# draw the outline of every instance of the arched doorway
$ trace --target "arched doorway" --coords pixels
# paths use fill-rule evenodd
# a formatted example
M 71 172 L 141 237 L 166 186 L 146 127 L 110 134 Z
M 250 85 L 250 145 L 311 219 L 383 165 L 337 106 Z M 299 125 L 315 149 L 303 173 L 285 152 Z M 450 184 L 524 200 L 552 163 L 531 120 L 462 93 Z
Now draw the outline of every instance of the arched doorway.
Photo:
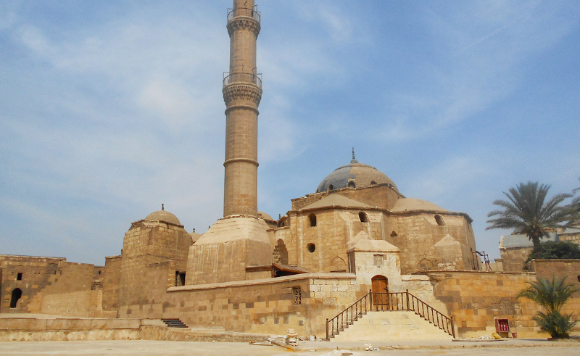
M 22 292 L 21 289 L 17 288 L 12 291 L 11 301 L 10 304 L 10 308 L 16 308 L 17 306 L 18 301 L 21 297 L 22 296 Z
M 274 262 L 283 265 L 288 265 L 288 252 L 284 242 L 282 239 L 279 239 L 275 248 L 273 254 Z
M 388 279 L 384 276 L 379 275 L 372 277 L 371 282 L 372 282 L 373 302 L 375 309 L 380 310 L 385 309 L 388 305 Z

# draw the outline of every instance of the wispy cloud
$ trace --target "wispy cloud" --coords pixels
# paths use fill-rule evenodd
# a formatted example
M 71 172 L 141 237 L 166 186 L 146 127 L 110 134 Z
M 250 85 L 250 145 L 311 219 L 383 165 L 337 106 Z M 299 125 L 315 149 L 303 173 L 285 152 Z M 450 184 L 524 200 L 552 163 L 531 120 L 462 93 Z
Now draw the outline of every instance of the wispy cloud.
M 560 20 L 558 11 L 546 11 L 545 6 L 539 6 L 540 2 L 533 2 L 515 6 L 510 2 L 499 2 L 494 5 L 471 3 L 459 12 L 445 12 L 435 10 L 428 15 L 435 15 L 430 32 L 447 35 L 443 38 L 439 38 L 442 47 L 448 48 L 450 52 L 442 52 L 436 62 L 421 64 L 427 68 L 419 71 L 421 75 L 409 78 L 417 84 L 410 101 L 410 95 L 404 91 L 386 93 L 389 98 L 385 110 L 395 117 L 395 126 L 391 123 L 375 136 L 378 138 L 383 137 L 398 141 L 416 140 L 468 119 L 490 105 L 507 97 L 518 87 L 518 82 L 522 72 L 521 65 L 530 55 L 547 50 L 578 25 L 572 18 Z

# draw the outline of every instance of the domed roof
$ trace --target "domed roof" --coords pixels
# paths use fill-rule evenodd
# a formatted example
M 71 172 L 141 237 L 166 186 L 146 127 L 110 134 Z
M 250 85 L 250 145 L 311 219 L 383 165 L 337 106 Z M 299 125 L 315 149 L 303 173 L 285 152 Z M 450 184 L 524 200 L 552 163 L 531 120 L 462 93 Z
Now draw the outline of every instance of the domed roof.
M 164 210 L 159 210 L 161 211 L 156 211 L 148 215 L 145 219 L 145 220 L 152 221 L 161 221 L 169 223 L 176 225 L 181 225 L 181 224 L 178 218 L 173 214 L 169 212 Z
M 338 189 L 347 187 L 360 188 L 367 187 L 378 184 L 390 184 L 394 190 L 398 191 L 397 187 L 391 179 L 383 173 L 371 166 L 360 163 L 353 157 L 349 164 L 339 167 L 326 177 L 319 185 L 316 192 L 323 192 L 329 190 Z
M 442 208 L 430 202 L 423 200 L 412 198 L 403 198 L 396 201 L 395 206 L 390 210 L 393 212 L 416 211 L 427 211 L 444 212 L 448 212 L 448 210 Z
M 264 212 L 258 211 L 257 213 L 257 217 L 264 220 L 268 220 L 275 221 L 270 215 Z

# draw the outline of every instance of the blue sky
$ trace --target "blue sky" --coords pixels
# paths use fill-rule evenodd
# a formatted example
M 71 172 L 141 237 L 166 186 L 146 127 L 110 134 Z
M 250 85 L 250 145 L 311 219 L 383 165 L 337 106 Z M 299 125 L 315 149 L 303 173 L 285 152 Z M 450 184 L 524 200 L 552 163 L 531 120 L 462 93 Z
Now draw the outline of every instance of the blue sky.
M 348 162 L 354 145 L 358 160 L 386 173 L 405 196 L 427 200 L 449 210 L 467 212 L 472 218 L 478 248 L 497 258 L 501 230 L 485 231 L 487 214 L 508 188 L 528 180 L 551 184 L 551 193 L 567 193 L 580 185 L 580 1 L 286 1 L 258 0 L 263 25 L 258 40 L 258 70 L 263 73 L 264 90 L 259 119 L 259 209 L 275 217 L 291 209 L 290 199 L 313 193 L 321 180 L 334 169 Z M 0 253 L 67 257 L 70 261 L 104 264 L 104 256 L 119 255 L 124 234 L 132 223 L 162 206 L 177 215 L 188 231 L 203 232 L 222 215 L 225 120 L 221 86 L 223 72 L 228 70 L 229 39 L 225 26 L 228 1 L 0 1 Z

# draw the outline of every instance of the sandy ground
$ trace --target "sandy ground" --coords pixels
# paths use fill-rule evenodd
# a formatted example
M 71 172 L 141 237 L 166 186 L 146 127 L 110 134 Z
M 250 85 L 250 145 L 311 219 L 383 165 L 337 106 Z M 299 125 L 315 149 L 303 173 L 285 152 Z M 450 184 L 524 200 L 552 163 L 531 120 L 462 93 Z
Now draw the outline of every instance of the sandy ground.
M 547 356 L 551 355 L 564 356 L 580 356 L 580 343 L 556 343 L 540 342 L 530 343 L 522 342 L 515 344 L 466 343 L 465 348 L 460 344 L 451 342 L 443 344 L 426 342 L 413 344 L 381 345 L 377 344 L 379 351 L 363 351 L 364 343 L 302 343 L 299 351 L 288 351 L 276 346 L 257 346 L 244 343 L 145 341 L 82 341 L 76 342 L 0 342 L 0 355 L 5 356 L 14 355 L 23 356 L 92 355 L 123 356 L 133 355 L 154 356 L 201 355 L 253 356 L 270 355 L 311 355 L 346 356 L 349 350 L 353 356 L 389 355 L 415 356 L 430 355 L 468 355 L 472 356 L 489 355 L 529 356 Z M 339 347 L 332 351 L 330 347 Z M 402 350 L 399 348 L 416 348 Z

